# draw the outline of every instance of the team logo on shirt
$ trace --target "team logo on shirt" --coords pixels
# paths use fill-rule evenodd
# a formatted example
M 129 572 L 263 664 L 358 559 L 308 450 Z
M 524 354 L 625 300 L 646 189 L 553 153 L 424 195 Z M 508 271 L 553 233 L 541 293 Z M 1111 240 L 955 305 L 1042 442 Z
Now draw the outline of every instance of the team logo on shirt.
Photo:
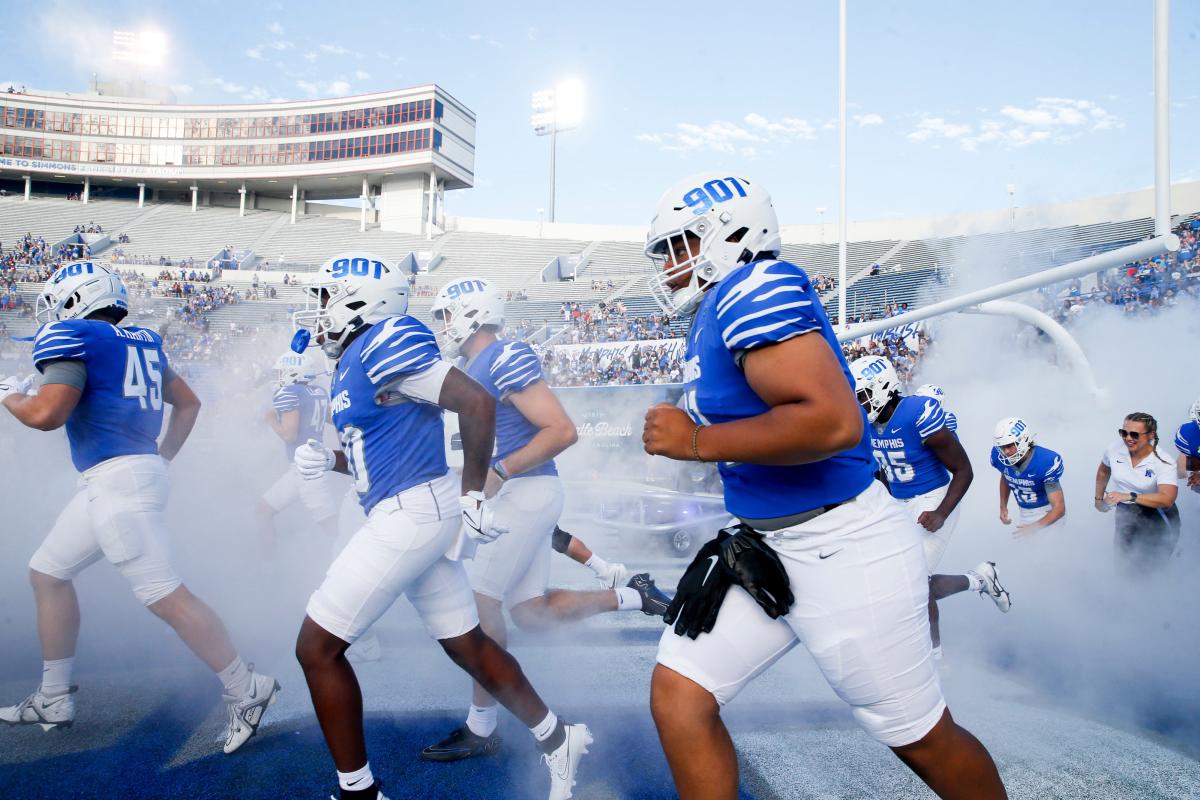
M 348 389 L 344 389 L 331 400 L 331 406 L 333 413 L 339 413 L 351 407 L 351 402 Z

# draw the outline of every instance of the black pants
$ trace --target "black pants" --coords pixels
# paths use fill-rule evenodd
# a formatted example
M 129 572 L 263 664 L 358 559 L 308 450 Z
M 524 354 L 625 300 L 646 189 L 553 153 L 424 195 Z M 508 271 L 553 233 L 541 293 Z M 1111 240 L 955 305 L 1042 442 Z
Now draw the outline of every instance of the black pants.
M 1133 504 L 1121 504 L 1116 507 L 1116 550 L 1119 564 L 1129 572 L 1143 574 L 1156 571 L 1165 565 L 1174 551 L 1180 537 L 1181 521 L 1177 505 L 1164 509 L 1151 508 Z

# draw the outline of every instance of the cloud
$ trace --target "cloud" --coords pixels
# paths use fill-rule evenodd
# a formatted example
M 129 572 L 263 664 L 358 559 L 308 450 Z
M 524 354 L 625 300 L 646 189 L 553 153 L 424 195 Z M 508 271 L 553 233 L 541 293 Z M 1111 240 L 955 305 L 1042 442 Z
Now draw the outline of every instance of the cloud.
M 247 91 L 247 87 L 237 83 L 217 77 L 204 80 L 204 82 L 217 87 L 223 92 L 229 94 L 240 95 Z
M 351 86 L 349 82 L 340 79 L 328 82 L 300 80 L 295 84 L 309 97 L 343 96 L 351 93 Z
M 483 38 L 481 34 L 477 33 L 473 33 L 467 37 L 472 41 L 478 41 Z
M 816 129 L 809 121 L 792 117 L 784 117 L 773 120 L 757 113 L 749 113 L 738 123 L 718 119 L 707 123 L 677 123 L 673 131 L 637 134 L 636 141 L 655 145 L 666 152 L 690 153 L 708 151 L 751 157 L 756 156 L 761 146 L 816 138 Z
M 367 72 L 360 69 L 356 69 L 354 73 L 354 78 L 357 80 L 369 80 L 372 76 Z
M 278 37 L 283 36 L 284 32 L 283 26 L 277 21 L 272 21 L 269 25 L 267 29 L 272 34 Z
M 171 91 L 178 97 L 185 97 L 194 93 L 194 87 L 187 84 L 172 84 L 170 87 Z
M 345 55 L 349 53 L 347 49 L 338 44 L 332 43 L 323 43 L 319 45 L 319 50 L 324 53 L 330 55 Z
M 318 53 L 311 51 L 304 53 L 303 57 L 306 61 L 313 62 L 319 57 Z
M 993 145 L 1008 149 L 1023 147 L 1040 142 L 1060 144 L 1074 140 L 1087 133 L 1115 129 L 1125 126 L 1121 118 L 1088 100 L 1050 97 L 1041 97 L 1030 107 L 1003 105 L 997 117 L 987 117 L 975 122 L 949 121 L 942 117 L 923 115 L 915 128 L 905 136 L 913 143 L 930 143 L 936 146 L 945 141 L 953 141 L 965 152 L 975 152 L 983 145 Z
M 290 49 L 294 47 L 294 43 L 286 40 L 276 40 L 265 45 L 277 51 L 282 51 Z
M 879 114 L 873 113 L 867 113 L 869 114 L 853 115 L 852 119 L 859 127 L 863 127 L 875 125 L 883 125 L 884 119 Z
M 260 86 L 256 86 L 241 94 L 241 99 L 247 102 L 265 102 L 271 97 L 270 92 L 266 89 Z
M 260 48 L 254 47 L 256 48 L 250 48 L 245 51 L 245 55 L 250 58 L 256 60 L 264 60 L 264 56 Z

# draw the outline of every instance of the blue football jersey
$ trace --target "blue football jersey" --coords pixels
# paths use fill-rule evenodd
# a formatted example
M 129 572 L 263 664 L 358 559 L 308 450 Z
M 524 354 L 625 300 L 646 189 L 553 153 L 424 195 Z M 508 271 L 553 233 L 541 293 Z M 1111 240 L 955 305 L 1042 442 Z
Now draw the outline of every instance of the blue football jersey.
M 288 411 L 299 411 L 299 423 L 295 440 L 290 443 L 285 443 L 286 455 L 289 463 L 297 447 L 310 439 L 323 442 L 323 432 L 328 413 L 329 397 L 323 389 L 303 383 L 294 383 L 278 389 L 273 397 L 273 407 L 279 419 Z
M 813 332 L 825 339 L 838 359 L 849 387 L 854 385 L 832 328 L 804 270 L 784 261 L 759 261 L 739 267 L 706 293 L 698 309 L 688 334 L 685 356 L 684 394 L 680 404 L 697 424 L 715 424 L 757 416 L 770 409 L 753 390 L 738 363 L 742 353 Z M 733 514 L 750 520 L 784 517 L 855 497 L 870 485 L 875 469 L 866 433 L 856 447 L 819 462 L 787 466 L 720 462 L 726 508 Z
M 886 476 L 891 494 L 898 499 L 907 499 L 932 491 L 948 484 L 951 478 L 949 472 L 931 448 L 925 444 L 927 439 L 946 427 L 946 415 L 937 399 L 921 396 L 903 396 L 886 425 L 872 424 L 870 432 L 871 443 L 876 463 Z
M 161 430 L 163 414 L 163 377 L 169 371 L 160 336 L 151 330 L 135 327 L 122 328 L 103 321 L 77 319 L 47 323 L 35 335 L 33 351 L 34 366 L 41 372 L 54 361 L 73 360 L 82 362 L 87 370 L 86 382 L 80 399 L 65 425 L 74 466 L 81 472 L 104 461 L 121 456 L 158 453 L 157 438 Z
M 367 514 L 381 500 L 447 473 L 441 407 L 407 398 L 389 389 L 396 383 L 427 370 L 441 359 L 434 335 L 419 321 L 407 315 L 388 318 L 358 336 L 341 355 L 330 387 L 333 421 L 351 469 L 360 503 Z
M 957 434 L 957 417 L 955 413 L 942 408 L 945 415 L 945 427 L 951 432 Z
M 1021 508 L 1030 509 L 1040 508 L 1050 504 L 1045 483 L 1061 481 L 1064 470 L 1063 462 L 1058 453 L 1041 446 L 1035 446 L 1031 457 L 1023 469 L 1003 465 L 1000 460 L 998 448 L 993 447 L 991 451 L 991 463 L 1003 476 L 1018 504 Z
M 1175 439 L 1175 446 L 1182 455 L 1200 459 L 1200 423 L 1191 421 L 1180 426 Z
M 527 444 L 539 430 L 512 405 L 502 401 L 510 394 L 518 392 L 543 379 L 539 358 L 527 344 L 515 341 L 497 340 L 479 353 L 466 365 L 466 372 L 497 399 L 496 418 L 496 451 L 491 463 L 494 464 Z M 551 459 L 515 477 L 558 475 L 555 464 Z

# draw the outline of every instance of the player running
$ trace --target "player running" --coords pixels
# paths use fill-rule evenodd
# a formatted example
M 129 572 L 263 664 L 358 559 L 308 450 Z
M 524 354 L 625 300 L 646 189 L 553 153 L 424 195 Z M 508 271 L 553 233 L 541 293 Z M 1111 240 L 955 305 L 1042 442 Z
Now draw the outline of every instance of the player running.
M 666 311 L 694 315 L 686 344 L 683 409 L 660 403 L 647 412 L 643 436 L 645 451 L 678 460 L 718 462 L 727 509 L 742 521 L 704 546 L 683 577 L 666 619 L 676 624 L 662 635 L 652 682 L 651 708 L 679 795 L 684 800 L 738 797 L 738 765 L 733 743 L 720 717 L 720 707 L 800 641 L 807 647 L 828 682 L 869 734 L 889 747 L 941 797 L 992 800 L 1006 794 L 988 751 L 949 715 L 931 655 L 927 606 L 929 593 L 919 529 L 876 480 L 863 411 L 856 402 L 851 378 L 830 324 L 804 270 L 777 259 L 781 246 L 778 222 L 767 192 L 747 179 L 718 173 L 696 176 L 672 187 L 660 200 L 647 238 L 646 253 L 662 270 L 650 278 L 651 288 Z
M 317 478 L 331 469 L 351 475 L 367 520 L 331 565 L 323 582 L 310 598 L 296 648 L 325 738 L 336 766 L 342 800 L 373 800 L 383 796 L 367 760 L 360 687 L 344 652 L 402 595 L 407 596 L 427 628 L 450 658 L 531 729 L 551 776 L 550 800 L 571 797 L 578 764 L 592 738 L 586 725 L 564 723 L 541 701 L 514 658 L 482 631 L 461 556 L 463 534 L 476 541 L 490 541 L 503 533 L 482 493 L 494 442 L 495 400 L 479 384 L 441 358 L 432 332 L 407 313 L 407 282 L 396 266 L 369 254 L 353 252 L 331 257 L 310 286 L 306 310 L 295 313 L 299 345 L 310 332 L 329 358 L 337 360 L 331 390 L 333 421 L 344 449 L 333 453 L 314 439 L 296 449 L 295 462 L 303 478 Z M 461 490 L 447 468 L 441 416 L 443 408 L 459 413 L 464 452 Z
M 334 541 L 337 537 L 337 522 L 340 498 L 331 476 L 327 475 L 308 481 L 301 479 L 292 462 L 296 447 L 310 439 L 322 441 L 329 414 L 329 396 L 327 391 L 314 383 L 318 374 L 302 355 L 290 351 L 280 356 L 276 363 L 276 388 L 272 400 L 272 408 L 263 419 L 285 445 L 287 468 L 259 500 L 257 512 L 263 555 L 269 558 L 274 555 L 276 539 L 274 518 L 291 504 L 299 502 L 314 522 Z
M 1175 445 L 1180 454 L 1179 467 L 1181 473 L 1187 476 L 1186 485 L 1196 492 L 1200 492 L 1200 398 L 1189 408 L 1189 421 L 1181 425 L 1177 432 L 1175 439 Z
M 12 724 L 40 724 L 45 729 L 71 726 L 75 715 L 72 678 L 81 615 L 73 579 L 103 556 L 119 570 L 140 602 L 174 629 L 187 646 L 217 674 L 224 687 L 229 717 L 223 752 L 233 753 L 255 734 L 267 707 L 274 702 L 280 685 L 270 676 L 259 674 L 237 654 L 217 614 L 188 590 L 169 563 L 165 511 L 168 488 L 167 463 L 177 455 L 195 424 L 201 403 L 186 382 L 170 368 L 159 335 L 148 329 L 118 326 L 128 313 L 128 292 L 120 276 L 99 263 L 81 262 L 64 265 L 48 280 L 36 302 L 36 317 L 42 324 L 34 340 L 33 361 L 44 383 L 36 395 L 28 395 L 33 379 L 6 378 L 0 385 L 0 401 L 27 427 L 49 431 L 65 426 L 73 463 L 84 487 L 70 500 L 30 562 L 30 578 L 37 606 L 39 636 L 44 662 L 41 686 L 21 703 L 0 710 L 0 721 Z M 173 407 L 160 445 L 164 403 Z
M 496 524 L 509 532 L 478 549 L 468 570 L 483 631 L 503 647 L 508 643 L 504 609 L 522 629 L 538 629 L 611 611 L 640 611 L 661 618 L 670 602 L 646 572 L 637 574 L 624 586 L 595 591 L 548 589 L 552 543 L 568 553 L 573 537 L 556 527 L 564 505 L 564 490 L 553 459 L 577 441 L 576 427 L 545 381 L 537 354 L 524 342 L 500 338 L 504 323 L 505 301 L 501 290 L 487 280 L 464 276 L 442 287 L 430 310 L 435 321 L 440 324 L 443 350 L 460 358 L 459 366 L 496 399 L 496 451 L 491 459 L 485 492 Z M 438 761 L 453 761 L 497 753 L 502 741 L 496 733 L 498 709 L 495 699 L 477 682 L 464 726 L 422 751 L 423 758 Z
M 938 600 L 968 590 L 988 595 L 1003 613 L 1010 609 L 1010 596 L 998 582 L 994 562 L 984 561 L 968 573 L 955 575 L 934 574 L 954 532 L 959 516 L 959 505 L 974 477 L 968 456 L 955 434 L 946 426 L 946 415 L 939 401 L 932 397 L 903 396 L 893 364 L 881 356 L 864 356 L 849 365 L 858 399 L 871 425 L 870 437 L 875 463 L 890 494 L 902 502 L 911 518 L 924 529 L 923 543 L 930 584 L 929 610 L 935 659 L 941 658 Z
M 957 415 L 946 407 L 945 391 L 937 384 L 931 383 L 926 383 L 916 388 L 912 393 L 913 396 L 922 397 L 929 397 L 937 400 L 942 407 L 945 417 L 945 427 L 952 433 L 957 434 Z
M 1015 497 L 1018 508 L 1018 524 L 1012 537 L 1022 539 L 1044 530 L 1061 527 L 1066 511 L 1064 494 L 1061 485 L 1064 468 L 1061 456 L 1048 448 L 1036 444 L 1034 432 L 1023 419 L 1010 417 L 1001 420 L 996 424 L 990 458 L 992 466 L 1000 472 L 999 494 L 1000 508 L 998 514 L 1003 525 L 1011 524 L 1008 506 L 1010 494 Z

